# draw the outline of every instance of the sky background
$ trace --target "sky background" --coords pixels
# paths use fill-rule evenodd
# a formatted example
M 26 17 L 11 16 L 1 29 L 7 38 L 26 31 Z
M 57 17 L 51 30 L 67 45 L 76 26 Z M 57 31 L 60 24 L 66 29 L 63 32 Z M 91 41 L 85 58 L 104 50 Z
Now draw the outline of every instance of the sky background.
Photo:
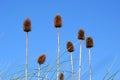
M 61 62 L 64 61 L 69 60 L 69 54 L 68 52 L 64 53 L 65 50 L 66 52 L 66 45 L 67 41 L 72 41 L 75 47 L 75 50 L 73 54 L 75 71 L 76 73 L 78 68 L 79 50 L 79 42 L 80 42 L 77 38 L 78 30 L 82 28 L 85 32 L 86 37 L 89 36 L 93 37 L 94 42 L 94 46 L 91 50 L 92 57 L 93 73 L 93 80 L 102 80 L 106 72 L 106 70 L 110 69 L 110 73 L 108 77 L 113 74 L 120 69 L 120 15 L 120 1 L 118 0 L 51 0 L 53 1 L 45 0 L 0 0 L 0 77 L 4 78 L 5 74 L 12 73 L 14 73 L 18 71 L 19 67 L 24 70 L 25 58 L 25 49 L 26 39 L 25 41 L 26 34 L 23 30 L 23 23 L 26 18 L 30 18 L 32 25 L 32 30 L 29 34 L 29 69 L 37 69 L 37 60 L 38 56 L 44 53 L 46 54 L 47 58 L 47 59 L 44 65 L 50 65 L 54 64 L 56 69 L 56 65 L 55 61 L 57 57 L 57 31 L 53 24 L 55 15 L 60 14 L 62 18 L 63 24 L 62 28 L 60 28 L 60 32 L 61 54 L 65 53 L 63 54 L 65 55 L 61 58 Z M 82 76 L 82 80 L 89 80 L 89 73 L 88 56 L 88 52 L 86 48 L 85 47 L 85 41 L 83 41 L 83 50 L 82 52 L 83 56 L 82 61 L 83 59 Z M 62 64 L 61 68 L 61 72 L 67 65 L 67 67 L 70 72 L 71 67 L 69 66 L 71 62 L 67 61 L 66 63 Z M 114 79 L 119 80 L 120 78 L 120 73 L 118 73 Z M 68 74 L 66 70 L 65 74 L 67 75 L 65 78 L 70 75 Z M 22 64 L 22 68 L 20 67 Z M 6 79 L 4 80 L 8 80 L 10 79 Z

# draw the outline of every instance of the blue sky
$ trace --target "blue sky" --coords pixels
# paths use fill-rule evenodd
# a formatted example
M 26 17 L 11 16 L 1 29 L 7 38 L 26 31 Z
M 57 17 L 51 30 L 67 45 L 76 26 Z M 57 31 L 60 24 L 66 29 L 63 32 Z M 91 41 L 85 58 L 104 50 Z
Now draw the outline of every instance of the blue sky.
M 50 65 L 56 60 L 57 52 L 57 31 L 53 24 L 54 18 L 55 15 L 59 13 L 62 16 L 63 24 L 62 28 L 60 29 L 61 35 L 61 55 L 66 49 L 66 45 L 67 41 L 71 41 L 74 43 L 75 47 L 75 51 L 73 55 L 74 60 L 78 59 L 79 51 L 79 40 L 77 39 L 77 35 L 78 31 L 80 28 L 84 29 L 86 37 L 87 36 L 92 36 L 94 41 L 94 46 L 91 50 L 92 57 L 93 71 L 93 80 L 102 80 L 103 77 L 107 69 L 111 68 L 110 74 L 109 76 L 119 70 L 120 70 L 120 36 L 119 38 L 120 30 L 120 1 L 118 0 L 73 0 L 51 0 L 53 1 L 45 0 L 37 0 L 33 1 L 27 0 L 1 0 L 0 3 L 0 71 L 1 69 L 0 76 L 2 76 L 3 75 L 5 71 L 10 70 L 9 68 L 11 67 L 15 67 L 16 69 L 12 69 L 13 73 L 17 71 L 17 67 L 19 65 L 25 64 L 25 32 L 23 32 L 23 22 L 28 16 L 31 20 L 32 24 L 32 30 L 29 34 L 29 68 L 37 68 L 37 62 L 36 64 L 37 58 L 38 56 L 44 53 L 46 54 L 47 58 L 45 65 L 49 64 Z M 85 41 L 83 41 L 83 68 L 82 72 L 83 78 L 82 76 L 82 80 L 89 79 L 89 74 L 87 49 L 85 47 Z M 69 54 L 65 53 L 63 57 L 61 59 L 62 61 L 67 60 L 69 60 Z M 118 73 L 118 74 L 115 78 L 115 80 L 119 80 L 120 78 L 120 73 Z M 75 65 L 75 70 L 77 70 L 77 68 L 78 60 L 73 63 L 77 65 Z M 62 65 L 64 66 L 70 62 L 66 62 L 68 63 Z M 24 65 L 22 68 L 24 69 Z

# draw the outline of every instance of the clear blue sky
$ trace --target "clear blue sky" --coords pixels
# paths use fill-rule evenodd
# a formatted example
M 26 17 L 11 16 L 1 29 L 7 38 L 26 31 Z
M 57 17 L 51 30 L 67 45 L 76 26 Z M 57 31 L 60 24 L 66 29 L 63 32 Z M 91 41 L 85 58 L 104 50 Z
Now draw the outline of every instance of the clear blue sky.
M 20 65 L 25 64 L 25 32 L 23 32 L 23 23 L 24 19 L 28 17 L 31 19 L 32 25 L 32 30 L 29 34 L 29 68 L 37 68 L 37 64 L 36 61 L 38 56 L 43 53 L 46 53 L 47 57 L 47 59 L 45 65 L 50 64 L 51 64 L 56 60 L 57 52 L 57 32 L 53 24 L 54 16 L 58 13 L 62 16 L 63 24 L 62 28 L 60 29 L 61 33 L 61 55 L 66 49 L 66 42 L 70 40 L 74 43 L 75 47 L 75 52 L 73 53 L 73 57 L 74 59 L 78 59 L 79 51 L 79 39 L 78 41 L 77 36 L 78 30 L 81 28 L 85 30 L 86 36 L 92 36 L 94 40 L 94 46 L 91 50 L 92 57 L 93 71 L 93 80 L 102 80 L 102 79 L 105 74 L 106 70 L 110 68 L 111 69 L 110 74 L 109 76 L 119 70 L 120 70 L 120 36 L 119 38 L 120 32 L 120 1 L 118 0 L 51 0 L 53 1 L 45 0 L 1 0 L 0 3 L 0 76 L 4 75 L 6 71 L 12 69 L 9 67 L 15 67 L 14 71 L 12 68 L 13 73 L 17 71 L 17 66 Z M 82 78 L 83 80 L 87 80 L 89 77 L 88 64 L 87 60 L 88 60 L 87 50 L 85 47 L 85 41 L 83 41 L 83 68 L 82 73 L 83 77 Z M 65 53 L 64 58 L 63 56 L 62 61 L 67 60 L 69 60 L 69 53 Z M 118 74 L 115 78 L 115 80 L 119 80 L 120 78 L 120 73 L 118 73 Z M 78 61 L 75 61 L 74 64 L 78 64 Z M 78 66 L 75 66 L 75 70 L 77 70 Z M 64 67 L 67 64 L 63 64 Z M 24 65 L 23 68 L 21 69 L 24 69 Z

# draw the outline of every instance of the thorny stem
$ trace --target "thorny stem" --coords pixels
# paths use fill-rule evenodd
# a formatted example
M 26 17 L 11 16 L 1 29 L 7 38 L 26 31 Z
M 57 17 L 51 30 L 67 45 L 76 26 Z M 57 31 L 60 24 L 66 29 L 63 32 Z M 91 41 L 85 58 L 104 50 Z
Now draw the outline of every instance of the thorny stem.
M 78 76 L 78 80 L 81 80 L 81 75 L 82 63 L 82 40 L 80 40 L 80 50 L 79 63 L 79 69 Z
M 72 71 L 72 80 L 74 80 L 74 70 L 73 63 L 72 52 L 70 52 L 70 58 Z
M 88 50 L 89 61 L 90 73 L 90 80 L 92 80 L 92 61 L 90 51 L 90 47 Z
M 26 32 L 26 65 L 25 74 L 26 80 L 28 80 L 28 32 Z
M 40 71 L 41 65 L 39 63 L 38 68 L 38 80 L 40 80 Z
M 57 63 L 57 80 L 59 80 L 60 68 L 60 30 L 61 29 L 57 28 L 58 36 L 58 56 L 57 60 L 58 58 Z

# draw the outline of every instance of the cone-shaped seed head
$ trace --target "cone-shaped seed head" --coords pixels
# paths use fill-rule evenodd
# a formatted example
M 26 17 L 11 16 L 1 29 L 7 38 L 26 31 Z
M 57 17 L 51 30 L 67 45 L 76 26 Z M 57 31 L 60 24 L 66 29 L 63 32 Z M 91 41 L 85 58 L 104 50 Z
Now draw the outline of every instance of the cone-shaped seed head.
M 59 80 L 64 80 L 64 75 L 65 74 L 61 73 L 59 75 Z
M 44 63 L 46 59 L 46 55 L 44 54 L 40 56 L 39 55 L 38 62 L 40 65 Z
M 26 33 L 27 32 L 31 31 L 31 22 L 29 18 L 28 18 L 26 19 L 25 20 L 23 25 L 23 29 Z
M 78 39 L 80 40 L 84 40 L 85 39 L 84 30 L 80 29 L 78 33 Z
M 88 48 L 92 48 L 94 44 L 93 41 L 94 40 L 90 37 L 87 37 L 86 42 L 86 47 Z
M 73 43 L 69 41 L 66 46 L 67 48 L 68 53 L 69 52 L 73 52 L 74 50 L 74 45 L 72 44 Z
M 54 21 L 54 25 L 56 28 L 60 28 L 62 25 L 62 20 L 60 15 L 56 15 Z

